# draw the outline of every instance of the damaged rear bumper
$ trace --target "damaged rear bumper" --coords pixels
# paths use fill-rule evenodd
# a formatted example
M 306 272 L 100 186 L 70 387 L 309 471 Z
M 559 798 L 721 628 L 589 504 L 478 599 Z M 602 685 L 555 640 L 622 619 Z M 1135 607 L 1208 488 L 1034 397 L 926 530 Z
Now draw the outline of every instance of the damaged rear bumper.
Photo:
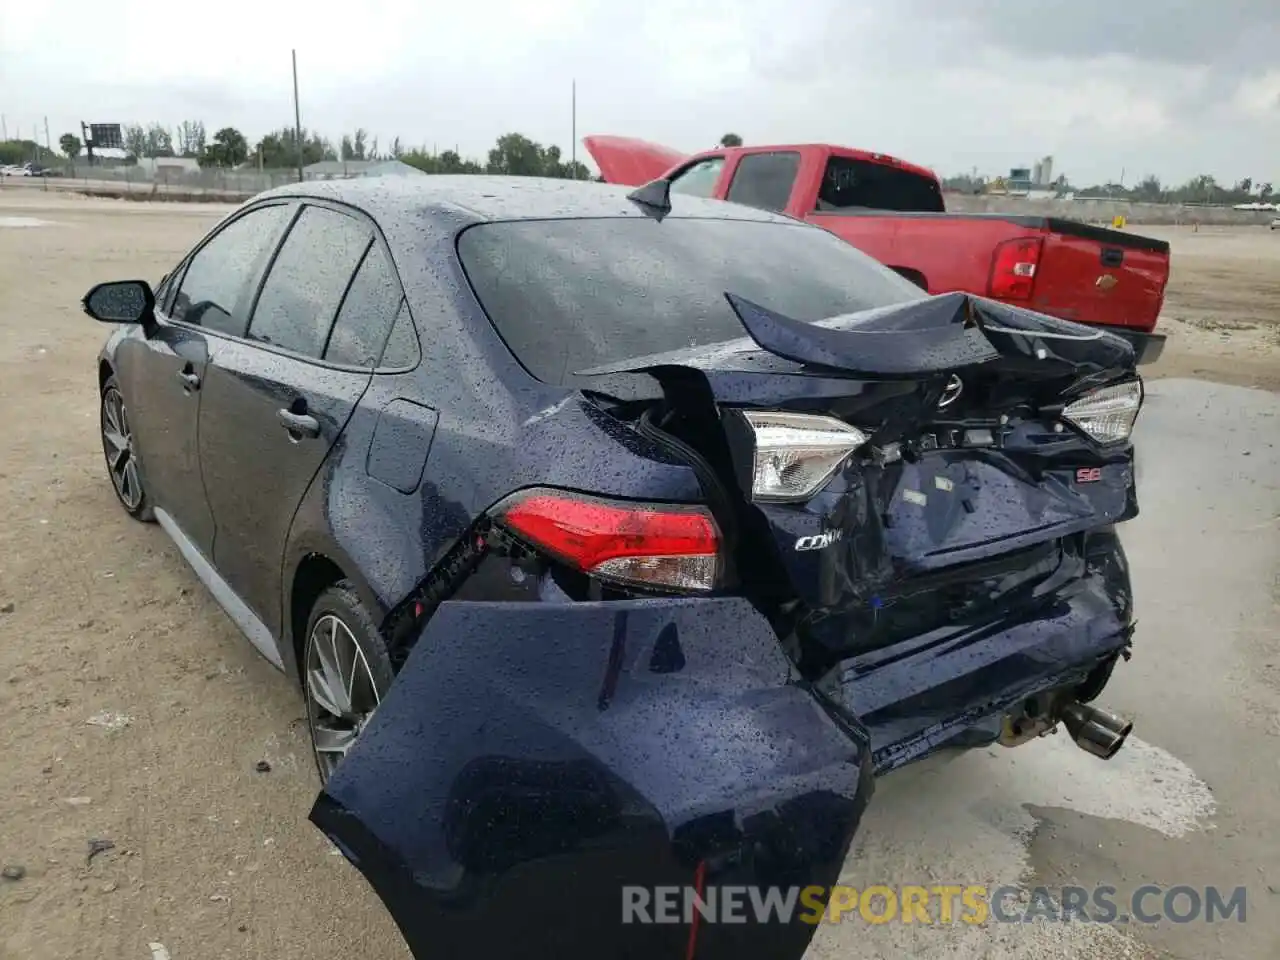
M 445 602 L 433 616 L 375 717 L 316 802 L 310 818 L 343 850 L 383 899 L 416 957 L 695 958 L 799 960 L 816 927 L 798 910 L 789 923 L 725 923 L 623 923 L 626 888 L 757 886 L 785 888 L 834 885 L 873 787 L 873 774 L 923 756 L 1039 689 L 1083 679 L 1128 645 L 1128 576 L 1118 542 L 1092 559 L 1086 574 L 1042 585 L 1040 595 L 1000 622 L 928 634 L 842 663 L 814 687 L 799 679 L 769 623 L 745 600 L 734 598 L 558 603 Z
M 1129 572 L 1124 551 L 1114 530 L 1092 533 L 1087 550 L 1081 555 L 1063 555 L 1055 572 L 1007 612 L 975 622 L 947 625 L 885 648 L 844 660 L 819 680 L 818 687 L 848 715 L 857 717 L 872 739 L 874 773 L 881 774 L 918 759 L 963 737 L 966 744 L 996 740 L 1004 714 L 1033 695 L 1067 686 L 1079 686 L 1089 700 L 1101 690 L 1117 657 L 1128 653 L 1133 629 Z

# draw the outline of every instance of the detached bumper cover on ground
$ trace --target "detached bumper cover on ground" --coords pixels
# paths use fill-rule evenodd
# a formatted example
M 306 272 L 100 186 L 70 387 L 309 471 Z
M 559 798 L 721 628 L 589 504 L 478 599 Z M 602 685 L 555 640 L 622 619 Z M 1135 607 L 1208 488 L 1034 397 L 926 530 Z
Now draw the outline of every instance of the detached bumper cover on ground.
M 446 603 L 438 610 L 373 721 L 317 802 L 311 819 L 342 847 L 382 897 L 417 957 L 684 957 L 691 931 L 686 925 L 622 925 L 622 885 L 692 885 L 702 862 L 709 882 L 789 886 L 834 883 L 873 786 L 866 733 L 833 718 L 793 676 L 768 623 L 740 598 L 568 604 Z M 799 956 L 813 929 L 799 923 L 768 928 L 703 927 L 696 956 Z

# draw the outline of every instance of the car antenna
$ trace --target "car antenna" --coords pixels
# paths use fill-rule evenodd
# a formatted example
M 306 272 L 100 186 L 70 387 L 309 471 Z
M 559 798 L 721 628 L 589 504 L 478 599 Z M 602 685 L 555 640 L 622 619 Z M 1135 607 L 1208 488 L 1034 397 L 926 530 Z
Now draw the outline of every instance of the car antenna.
M 627 194 L 627 198 L 638 205 L 659 221 L 672 210 L 670 198 L 671 180 L 660 178 L 649 182 Z

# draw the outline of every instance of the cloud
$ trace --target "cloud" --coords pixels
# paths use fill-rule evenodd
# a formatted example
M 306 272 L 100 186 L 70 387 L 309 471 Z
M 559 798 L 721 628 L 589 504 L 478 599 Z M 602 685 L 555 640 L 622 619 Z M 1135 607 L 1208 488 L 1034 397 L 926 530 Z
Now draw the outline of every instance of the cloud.
M 1004 0 L 901 0 L 896 4 L 826 0 L 655 0 L 636 6 L 601 0 L 475 0 L 449 5 L 383 0 L 300 16 L 282 0 L 225 0 L 216 7 L 159 7 L 151 0 L 64 0 L 60 5 L 7 3 L 0 10 L 0 81 L 8 128 L 34 129 L 48 115 L 53 138 L 84 120 L 168 123 L 201 118 L 211 130 L 230 123 L 254 138 L 293 121 L 290 46 L 298 49 L 302 120 L 335 139 L 361 125 L 380 139 L 483 155 L 499 134 L 516 129 L 572 152 L 571 84 L 577 82 L 577 133 L 628 133 L 695 151 L 733 130 L 752 143 L 827 141 L 891 152 L 948 173 L 977 167 L 992 174 L 1053 153 L 1057 168 L 1081 183 L 1152 172 L 1176 181 L 1209 170 L 1225 181 L 1243 176 L 1280 181 L 1280 118 L 1272 108 L 1280 7 L 1273 1 L 1074 0 L 1071 4 Z
M 1280 68 L 1269 70 L 1263 74 L 1245 79 L 1238 85 L 1234 99 L 1234 106 L 1247 119 L 1274 123 L 1280 120 Z
M 902 10 L 965 32 L 965 40 L 981 39 L 1027 58 L 1048 56 L 1087 61 L 1110 55 L 1147 63 L 1195 66 L 1214 64 L 1233 71 L 1273 63 L 1280 8 L 1273 0 L 1131 0 L 1122 3 L 1115 0 L 1040 0 L 966 0 L 963 4 L 942 0 L 903 0 Z

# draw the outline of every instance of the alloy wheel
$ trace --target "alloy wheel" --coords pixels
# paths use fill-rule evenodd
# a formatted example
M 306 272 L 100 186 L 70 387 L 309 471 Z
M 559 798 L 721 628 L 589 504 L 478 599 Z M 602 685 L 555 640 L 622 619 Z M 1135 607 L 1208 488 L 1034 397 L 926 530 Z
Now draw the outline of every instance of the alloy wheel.
M 326 781 L 350 749 L 380 703 L 381 693 L 364 653 L 350 629 L 336 615 L 326 614 L 316 621 L 307 645 L 305 672 L 308 716 L 313 746 L 322 778 Z
M 121 502 L 131 512 L 137 510 L 143 499 L 143 492 L 138 471 L 134 442 L 122 396 L 116 386 L 111 386 L 103 393 L 101 409 L 101 424 L 104 452 L 112 481 Z

